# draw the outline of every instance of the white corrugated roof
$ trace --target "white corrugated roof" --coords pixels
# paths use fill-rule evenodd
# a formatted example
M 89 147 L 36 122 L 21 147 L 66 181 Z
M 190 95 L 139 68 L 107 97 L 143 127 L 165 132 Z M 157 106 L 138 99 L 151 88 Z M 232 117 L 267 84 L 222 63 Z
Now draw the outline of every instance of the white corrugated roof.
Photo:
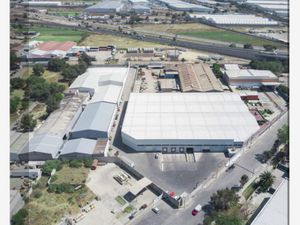
M 94 93 L 98 88 L 98 87 L 109 84 L 114 84 L 122 86 L 124 83 L 127 77 L 128 72 L 128 68 L 126 67 L 97 67 L 93 68 L 88 68 L 88 70 L 83 74 L 77 77 L 73 83 L 71 84 L 70 89 L 77 89 L 84 88 L 91 89 Z
M 185 139 L 190 140 L 194 139 L 211 140 L 224 140 L 244 141 L 252 134 L 260 128 L 246 106 L 240 98 L 239 94 L 231 93 L 131 93 L 124 121 L 122 127 L 122 132 L 127 135 L 135 139 L 171 139 L 180 140 Z
M 235 69 L 228 69 L 230 70 L 226 70 L 226 73 L 229 78 L 233 78 L 235 79 L 239 78 L 244 79 L 258 79 L 269 78 L 278 79 L 277 76 L 270 71 L 268 70 L 262 70 L 244 69 L 237 70 Z
M 201 18 L 216 24 L 251 24 L 256 25 L 260 24 L 269 25 L 276 25 L 279 23 L 278 22 L 267 18 L 259 17 L 254 15 L 238 14 L 193 14 L 194 13 L 190 14 L 191 19 L 192 18 Z
M 86 102 L 88 104 L 98 102 L 103 102 L 118 103 L 121 93 L 122 87 L 115 85 L 104 85 L 106 86 L 102 86 L 97 89 L 91 100 Z
M 267 203 L 251 224 L 252 225 L 288 225 L 288 182 L 285 178 L 276 191 Z
M 239 66 L 237 65 L 239 64 L 224 64 L 224 68 L 227 70 L 240 70 Z

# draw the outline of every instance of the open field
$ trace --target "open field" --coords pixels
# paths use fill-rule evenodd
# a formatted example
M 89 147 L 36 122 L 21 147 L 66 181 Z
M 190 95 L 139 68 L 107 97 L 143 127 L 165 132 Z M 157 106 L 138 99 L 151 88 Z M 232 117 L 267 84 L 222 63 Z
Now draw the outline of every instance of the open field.
M 82 42 L 80 42 L 80 45 L 93 46 L 97 46 L 113 44 L 117 46 L 119 48 L 141 47 L 165 47 L 165 45 L 157 44 L 158 43 L 147 42 L 121 37 L 109 35 L 102 35 L 94 34 L 89 36 Z
M 59 72 L 54 72 L 46 70 L 45 70 L 44 74 L 42 76 L 47 82 L 51 83 L 58 82 L 59 79 L 61 79 L 61 76 Z
M 89 169 L 87 168 L 82 167 L 78 168 L 71 168 L 68 166 L 64 166 L 61 170 L 57 171 L 55 175 L 57 178 L 53 183 L 57 184 L 66 183 L 76 184 L 85 183 L 85 181 L 88 175 Z
M 94 199 L 95 195 L 86 187 L 81 188 L 73 193 L 62 193 L 58 194 L 54 193 L 49 193 L 46 186 L 48 178 L 43 176 L 39 181 L 38 185 L 34 187 L 33 194 L 29 201 L 25 206 L 29 211 L 29 219 L 24 223 L 27 225 L 46 225 L 55 224 L 65 215 L 70 215 L 75 214 L 80 212 L 80 206 L 82 206 Z M 55 183 L 62 181 L 67 183 L 71 181 L 76 174 L 76 179 L 80 179 L 80 183 L 85 180 L 88 172 L 88 168 L 70 168 L 64 165 L 64 168 L 56 173 L 57 179 Z M 40 192 L 41 197 L 35 197 L 35 192 Z
M 150 30 L 160 32 L 174 33 L 175 34 L 189 36 L 193 37 L 225 42 L 234 43 L 244 44 L 249 43 L 256 46 L 262 46 L 266 44 L 271 44 L 277 46 L 282 46 L 281 44 L 274 42 L 253 37 L 224 30 L 213 27 L 207 25 L 195 23 L 189 24 L 171 24 L 163 25 L 165 24 L 151 25 L 144 25 L 142 26 L 138 25 L 134 27 L 138 28 L 142 28 L 145 30 Z
M 60 42 L 67 41 L 73 41 L 77 42 L 80 41 L 85 32 L 76 30 L 69 29 L 51 28 L 35 26 L 29 28 L 31 30 L 39 32 L 40 34 L 39 36 L 33 39 L 33 40 L 44 41 L 62 41 Z M 21 28 L 23 29 L 14 29 L 19 32 L 25 31 L 28 31 L 28 28 Z

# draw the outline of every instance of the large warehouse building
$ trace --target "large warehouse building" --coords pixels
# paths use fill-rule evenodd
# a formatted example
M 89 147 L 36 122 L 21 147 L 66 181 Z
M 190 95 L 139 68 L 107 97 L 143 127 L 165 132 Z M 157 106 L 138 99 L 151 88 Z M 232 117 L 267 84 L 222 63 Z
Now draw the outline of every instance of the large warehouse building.
M 160 2 L 166 5 L 167 5 L 168 8 L 179 11 L 183 11 L 204 12 L 213 12 L 213 9 L 211 8 L 196 4 L 194 4 L 178 0 L 157 0 Z
M 85 9 L 85 12 L 88 13 L 115 13 L 119 12 L 123 9 L 124 5 L 125 4 L 121 2 L 123 1 L 117 0 L 104 0 L 106 1 L 101 1 L 98 3 Z
M 255 15 L 237 14 L 190 14 L 190 17 L 194 19 L 198 19 L 206 21 L 206 22 L 218 25 L 246 25 L 259 26 L 263 26 L 270 25 L 268 26 L 278 25 L 278 22 L 267 18 L 259 17 Z
M 254 117 L 243 102 L 238 94 L 232 93 L 131 93 L 126 113 L 122 127 L 121 134 L 123 143 L 137 151 L 146 152 L 152 151 L 157 152 L 179 152 L 210 151 L 224 151 L 229 148 L 236 147 L 241 147 L 248 138 L 259 129 L 259 127 Z

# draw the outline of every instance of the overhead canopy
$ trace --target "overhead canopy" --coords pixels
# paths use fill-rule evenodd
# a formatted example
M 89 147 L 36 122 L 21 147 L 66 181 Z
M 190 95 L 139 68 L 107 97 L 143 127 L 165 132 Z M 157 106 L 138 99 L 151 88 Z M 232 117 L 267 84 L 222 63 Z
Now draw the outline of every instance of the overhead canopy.
M 153 182 L 149 180 L 149 179 L 145 177 L 139 180 L 131 187 L 129 191 L 133 194 L 136 195 L 149 185 Z

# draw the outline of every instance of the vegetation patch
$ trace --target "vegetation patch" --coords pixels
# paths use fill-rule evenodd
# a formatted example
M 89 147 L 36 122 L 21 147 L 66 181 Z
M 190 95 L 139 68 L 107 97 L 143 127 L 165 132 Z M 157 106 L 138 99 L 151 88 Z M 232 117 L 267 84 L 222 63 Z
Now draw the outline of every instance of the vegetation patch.
M 117 196 L 115 199 L 119 204 L 123 206 L 124 204 L 125 206 L 126 202 L 121 196 Z
M 135 208 L 131 205 L 127 206 L 123 211 L 123 213 L 127 213 L 127 214 L 132 212 L 134 209 Z
M 46 162 L 42 167 L 43 175 L 37 184 L 33 186 L 32 197 L 28 201 L 20 213 L 16 216 L 18 221 L 23 221 L 23 223 L 14 223 L 12 224 L 37 225 L 43 225 L 56 224 L 65 215 L 72 215 L 80 212 L 80 208 L 95 198 L 95 195 L 81 182 L 84 182 L 88 173 L 88 169 L 83 167 L 81 168 L 68 168 L 68 161 L 51 160 Z M 59 171 L 52 177 L 55 177 L 54 182 L 47 186 L 49 175 L 54 168 Z M 81 183 L 81 188 L 76 188 L 78 185 L 74 183 Z
M 251 195 L 252 195 L 255 190 L 255 184 L 256 184 L 254 180 L 250 185 L 249 183 L 249 187 L 248 185 L 245 190 L 244 190 L 242 194 L 247 201 Z
M 135 40 L 133 39 L 116 36 L 108 35 L 103 35 L 93 34 L 89 36 L 86 39 L 79 43 L 80 45 L 91 46 L 99 46 L 116 45 L 118 49 L 119 48 L 126 48 L 141 47 L 139 48 L 148 47 L 166 47 L 166 45 L 159 44 L 151 42 L 147 42 L 139 40 Z

